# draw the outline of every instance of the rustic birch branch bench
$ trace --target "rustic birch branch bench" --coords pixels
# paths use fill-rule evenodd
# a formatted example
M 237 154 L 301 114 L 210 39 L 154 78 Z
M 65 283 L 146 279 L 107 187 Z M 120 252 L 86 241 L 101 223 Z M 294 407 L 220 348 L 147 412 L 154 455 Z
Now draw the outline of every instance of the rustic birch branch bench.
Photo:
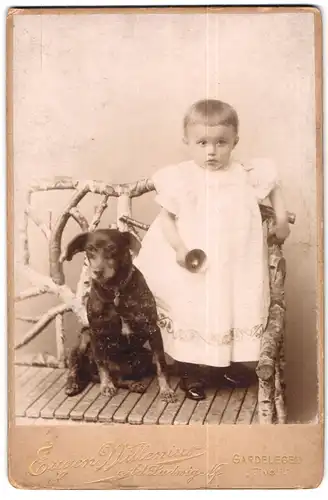
M 262 340 L 261 352 L 253 383 L 247 388 L 210 387 L 206 401 L 196 402 L 186 399 L 178 384 L 178 379 L 172 366 L 171 383 L 177 393 L 177 402 L 168 404 L 159 400 L 156 380 L 149 379 L 147 388 L 143 394 L 130 393 L 122 388 L 111 400 L 99 394 L 99 384 L 90 384 L 79 396 L 67 397 L 64 390 L 66 374 L 65 337 L 63 315 L 69 311 L 74 312 L 82 327 L 88 325 L 85 304 L 89 289 L 88 266 L 85 259 L 81 272 L 75 294 L 65 282 L 63 267 L 60 261 L 63 232 L 69 219 L 73 219 L 81 231 L 96 230 L 108 205 L 110 197 L 117 198 L 116 227 L 120 230 L 129 230 L 141 241 L 140 231 L 147 231 L 149 226 L 132 218 L 132 199 L 154 190 L 153 182 L 147 179 L 128 184 L 116 184 L 108 185 L 102 182 L 77 180 L 61 177 L 48 180 L 41 180 L 30 185 L 26 195 L 26 205 L 20 232 L 20 243 L 23 255 L 21 270 L 31 283 L 31 287 L 15 296 L 17 313 L 19 302 L 48 293 L 55 295 L 61 303 L 49 309 L 40 318 L 16 317 L 33 325 L 15 347 L 16 415 L 18 419 L 32 418 L 38 421 L 45 419 L 60 419 L 89 422 L 145 424 L 185 424 L 256 423 L 286 423 L 284 368 L 284 348 L 285 302 L 284 297 L 285 263 L 281 246 L 272 238 L 268 237 L 269 264 L 271 299 L 268 324 Z M 55 190 L 70 190 L 73 194 L 68 204 L 53 225 L 45 222 L 32 210 L 31 199 L 37 193 Z M 30 248 L 28 230 L 31 221 L 43 232 L 48 242 L 49 254 L 49 276 L 43 275 L 30 267 Z M 38 336 L 51 321 L 55 322 L 57 357 L 42 353 L 26 357 L 19 357 L 19 350 Z M 90 223 L 80 210 L 79 204 L 89 192 L 99 195 L 100 200 Z M 274 223 L 272 208 L 262 205 L 261 212 L 270 236 Z M 160 328 L 173 328 L 168 314 L 158 302 Z M 295 215 L 289 214 L 290 223 L 294 223 Z

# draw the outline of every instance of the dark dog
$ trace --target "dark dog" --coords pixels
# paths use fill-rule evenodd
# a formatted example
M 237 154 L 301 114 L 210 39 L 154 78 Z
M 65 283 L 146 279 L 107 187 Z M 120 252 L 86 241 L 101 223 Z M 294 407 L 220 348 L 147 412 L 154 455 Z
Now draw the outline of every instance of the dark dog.
M 131 390 L 141 392 L 145 389 L 143 384 L 135 380 L 147 374 L 155 364 L 161 397 L 168 402 L 175 399 L 174 394 L 169 386 L 161 332 L 158 326 L 158 318 L 155 300 L 142 274 L 132 263 L 131 251 L 136 251 L 140 245 L 136 238 L 129 232 L 120 232 L 114 229 L 100 229 L 93 232 L 80 234 L 70 242 L 61 260 L 71 260 L 76 253 L 85 251 L 89 263 L 91 278 L 91 287 L 87 303 L 87 312 L 90 328 L 81 333 L 79 346 L 72 351 L 69 362 L 69 373 L 66 391 L 69 395 L 79 392 L 91 373 L 98 371 L 101 385 L 101 393 L 108 396 L 114 395 L 118 387 L 127 387 Z M 150 347 L 150 351 L 143 346 L 148 340 Z

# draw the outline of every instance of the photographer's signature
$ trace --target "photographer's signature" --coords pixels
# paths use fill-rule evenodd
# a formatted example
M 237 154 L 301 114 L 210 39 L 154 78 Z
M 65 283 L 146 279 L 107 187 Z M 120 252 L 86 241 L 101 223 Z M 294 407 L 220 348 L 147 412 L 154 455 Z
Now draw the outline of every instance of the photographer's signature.
M 94 456 L 86 456 L 69 460 L 64 458 L 60 459 L 54 457 L 56 451 L 52 442 L 48 442 L 37 450 L 36 457 L 30 464 L 28 470 L 29 474 L 33 476 L 39 476 L 51 473 L 48 483 L 50 485 L 56 485 L 71 472 L 75 469 L 92 470 L 98 477 L 92 480 L 83 482 L 86 484 L 104 483 L 108 482 L 112 484 L 124 482 L 129 478 L 140 477 L 177 477 L 184 478 L 188 485 L 198 477 L 205 477 L 207 486 L 213 484 L 217 485 L 227 463 L 218 463 L 205 470 L 189 463 L 193 459 L 200 457 L 205 454 L 205 450 L 199 447 L 183 448 L 172 446 L 166 450 L 153 450 L 149 443 L 143 442 L 133 445 L 126 443 L 117 444 L 112 442 L 104 443 Z

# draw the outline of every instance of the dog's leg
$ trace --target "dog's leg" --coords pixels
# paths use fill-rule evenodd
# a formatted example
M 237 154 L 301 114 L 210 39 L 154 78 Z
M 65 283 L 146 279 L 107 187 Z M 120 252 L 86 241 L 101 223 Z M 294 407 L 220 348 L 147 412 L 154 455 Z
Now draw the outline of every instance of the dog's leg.
M 99 315 L 95 317 L 91 315 L 89 309 L 89 316 L 88 316 L 91 327 L 90 334 L 90 343 L 94 361 L 97 367 L 100 380 L 100 391 L 102 395 L 110 397 L 114 396 L 117 391 L 112 378 L 111 374 L 117 370 L 116 364 L 111 362 L 109 359 L 109 355 L 107 347 L 108 332 L 104 330 L 102 317 L 99 319 Z
M 102 395 L 110 397 L 114 396 L 117 391 L 117 389 L 114 384 L 109 371 L 108 367 L 101 363 L 97 363 L 98 367 L 99 374 L 100 380 L 100 391 Z
M 77 348 L 72 349 L 69 359 L 68 368 L 68 374 L 66 384 L 65 391 L 68 396 L 73 396 L 81 392 L 86 386 L 88 382 L 87 377 L 83 377 L 83 367 L 85 356 L 84 352 L 81 352 L 79 347 L 75 347 Z
M 83 329 L 80 334 L 79 339 L 79 344 L 77 347 L 73 348 L 70 354 L 68 362 L 68 374 L 65 391 L 68 396 L 73 396 L 81 392 L 91 380 L 91 375 L 88 369 L 88 357 L 86 353 L 90 347 L 90 337 L 88 329 Z
M 163 343 L 160 330 L 156 325 L 151 331 L 149 340 L 150 346 L 154 355 L 154 360 L 156 368 L 157 377 L 159 385 L 160 395 L 161 399 L 167 402 L 175 402 L 177 398 L 173 391 L 170 387 L 169 382 L 167 376 L 167 365 L 165 359 Z
M 68 396 L 72 396 L 79 393 L 81 389 L 80 388 L 79 377 L 80 357 L 79 348 L 77 347 L 71 350 L 69 358 L 68 365 L 68 374 L 65 388 L 65 392 Z

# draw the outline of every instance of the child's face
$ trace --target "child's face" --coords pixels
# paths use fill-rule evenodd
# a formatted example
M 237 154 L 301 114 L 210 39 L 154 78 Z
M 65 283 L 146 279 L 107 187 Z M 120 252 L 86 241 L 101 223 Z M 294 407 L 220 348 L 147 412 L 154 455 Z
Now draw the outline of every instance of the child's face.
M 184 140 L 188 147 L 189 153 L 192 159 L 201 167 L 211 170 L 217 170 L 223 168 L 228 165 L 232 151 L 237 143 L 238 141 L 238 137 L 233 126 L 220 125 L 210 126 L 203 124 L 193 124 L 188 126 L 187 135 Z

